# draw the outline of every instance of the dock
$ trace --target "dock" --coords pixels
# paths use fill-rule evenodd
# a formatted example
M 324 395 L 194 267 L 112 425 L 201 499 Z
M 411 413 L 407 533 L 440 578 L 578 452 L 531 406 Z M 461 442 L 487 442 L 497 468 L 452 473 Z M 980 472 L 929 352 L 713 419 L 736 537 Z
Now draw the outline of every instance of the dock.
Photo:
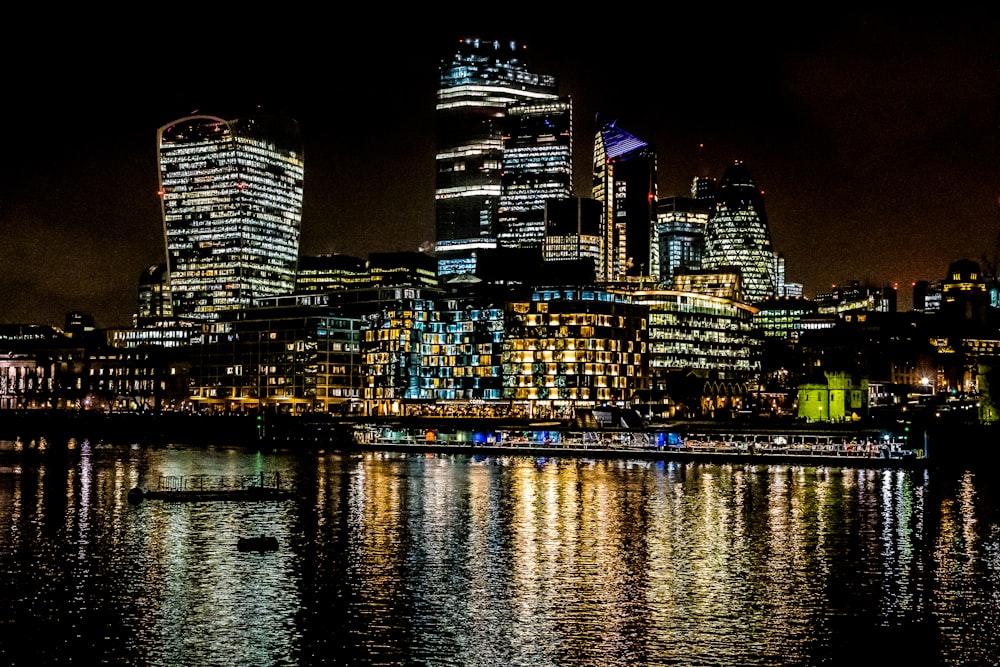
M 156 487 L 151 489 L 133 488 L 128 493 L 128 501 L 136 505 L 146 499 L 179 502 L 240 501 L 264 501 L 288 499 L 294 497 L 293 491 L 282 486 L 280 473 L 275 472 L 268 475 L 224 476 L 210 475 L 160 476 Z

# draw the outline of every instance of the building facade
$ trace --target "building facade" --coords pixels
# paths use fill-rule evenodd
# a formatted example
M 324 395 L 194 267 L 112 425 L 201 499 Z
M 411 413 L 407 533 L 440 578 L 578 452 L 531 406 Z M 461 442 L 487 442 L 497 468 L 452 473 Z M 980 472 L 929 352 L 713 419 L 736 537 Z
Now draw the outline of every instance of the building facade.
M 498 216 L 499 224 L 499 245 L 503 247 L 542 249 L 545 237 L 545 201 L 568 199 L 572 194 L 573 178 L 572 103 L 568 97 L 555 100 L 514 104 L 507 108 L 504 127 L 502 186 Z
M 669 285 L 675 275 L 684 271 L 701 269 L 705 243 L 705 232 L 708 221 L 710 208 L 706 202 L 692 197 L 671 197 L 656 201 L 656 218 L 653 230 L 650 274 L 665 285 Z
M 294 291 L 298 256 L 303 198 L 303 148 L 296 121 L 265 115 L 230 120 L 203 114 L 177 119 L 157 131 L 159 189 L 166 241 L 168 273 L 174 315 L 185 319 L 216 320 L 221 312 L 251 307 L 256 299 Z
M 735 161 L 728 166 L 719 182 L 714 199 L 714 206 L 706 228 L 706 240 L 703 268 L 726 266 L 738 267 L 742 273 L 744 294 L 747 302 L 753 304 L 777 294 L 775 257 L 762 194 L 742 161 Z
M 491 41 L 469 38 L 460 40 L 441 58 L 435 115 L 436 125 L 436 250 L 439 277 L 476 272 L 476 257 L 480 251 L 497 248 L 500 231 L 499 213 L 503 184 L 505 125 L 508 109 L 521 104 L 519 116 L 533 121 L 537 116 L 528 110 L 537 104 L 558 104 L 556 77 L 531 72 L 524 60 L 525 47 L 513 41 Z M 530 141 L 518 147 L 525 150 L 530 147 Z M 512 174 L 509 184 L 518 185 Z
M 632 278 L 651 275 L 651 241 L 655 216 L 656 192 L 656 164 L 655 147 L 617 127 L 616 123 L 606 123 L 596 132 L 593 162 L 593 198 L 602 203 L 602 223 L 603 259 L 599 279 L 607 283 L 624 282 Z

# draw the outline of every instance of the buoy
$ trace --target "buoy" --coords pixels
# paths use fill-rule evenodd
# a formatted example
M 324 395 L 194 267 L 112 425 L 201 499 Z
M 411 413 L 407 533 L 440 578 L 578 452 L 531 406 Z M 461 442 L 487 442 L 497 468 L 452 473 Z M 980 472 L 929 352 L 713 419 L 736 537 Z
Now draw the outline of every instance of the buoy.
M 134 487 L 128 491 L 127 499 L 130 504 L 137 504 L 141 503 L 144 497 L 144 493 L 139 487 Z

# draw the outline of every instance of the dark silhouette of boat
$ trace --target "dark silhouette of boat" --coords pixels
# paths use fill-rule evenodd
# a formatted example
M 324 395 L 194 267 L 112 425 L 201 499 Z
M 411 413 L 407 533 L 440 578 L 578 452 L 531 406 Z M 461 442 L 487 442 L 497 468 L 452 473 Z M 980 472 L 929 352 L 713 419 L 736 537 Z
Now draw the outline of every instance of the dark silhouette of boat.
M 254 537 L 239 537 L 237 545 L 238 550 L 242 552 L 259 552 L 274 551 L 278 549 L 278 542 L 276 538 L 272 536 L 261 535 Z

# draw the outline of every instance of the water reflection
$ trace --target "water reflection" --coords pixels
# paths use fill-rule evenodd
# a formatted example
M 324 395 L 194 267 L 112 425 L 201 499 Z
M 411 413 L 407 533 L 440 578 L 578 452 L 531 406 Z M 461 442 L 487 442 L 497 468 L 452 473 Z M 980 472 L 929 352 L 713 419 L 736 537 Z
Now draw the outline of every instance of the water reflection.
M 995 494 L 977 473 L 848 469 L 786 465 L 719 465 L 515 457 L 261 453 L 222 448 L 92 448 L 85 442 L 66 459 L 0 463 L 0 661 L 54 664 L 87 658 L 115 664 L 282 665 L 332 664 L 427 665 L 769 665 L 864 664 L 878 659 L 924 665 L 997 664 L 1000 552 Z M 128 503 L 128 490 L 167 475 L 256 475 L 277 471 L 297 492 L 293 500 Z M 235 549 L 239 536 L 273 534 L 281 547 L 275 552 L 247 553 Z

